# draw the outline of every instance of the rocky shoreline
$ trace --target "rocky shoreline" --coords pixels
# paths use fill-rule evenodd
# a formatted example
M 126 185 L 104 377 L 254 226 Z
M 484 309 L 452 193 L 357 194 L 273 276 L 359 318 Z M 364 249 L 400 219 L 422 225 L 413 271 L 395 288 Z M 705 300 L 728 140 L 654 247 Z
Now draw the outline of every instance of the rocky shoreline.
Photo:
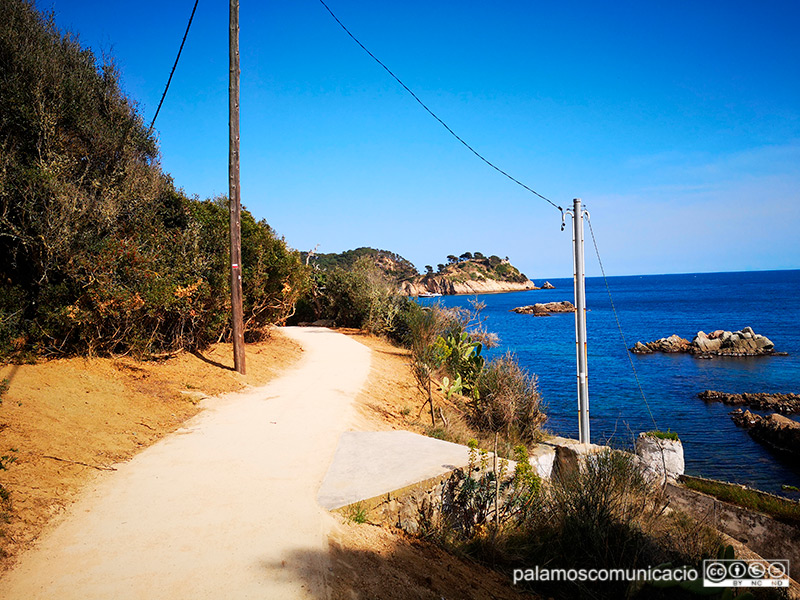
M 400 293 L 409 296 L 416 296 L 430 294 L 452 295 L 494 293 L 517 291 L 538 290 L 543 288 L 537 287 L 532 281 L 516 282 L 493 280 L 470 280 L 462 282 L 456 282 L 443 277 L 431 276 L 415 282 L 409 281 L 403 282 L 400 286 Z
M 773 342 L 763 335 L 757 334 L 750 327 L 746 327 L 741 330 L 735 332 L 720 330 L 715 331 L 709 334 L 700 331 L 691 342 L 684 338 L 674 335 L 651 342 L 646 343 L 638 342 L 629 350 L 636 354 L 650 354 L 655 352 L 670 353 L 688 353 L 697 358 L 711 358 L 719 356 L 742 357 L 749 356 L 780 355 L 784 354 L 775 352 Z
M 768 416 L 762 416 L 753 413 L 748 410 L 737 409 L 731 413 L 731 417 L 736 425 L 747 429 L 751 437 L 777 453 L 796 460 L 800 460 L 800 423 L 782 415 L 773 413 Z
M 734 394 L 709 390 L 697 394 L 699 398 L 705 401 L 716 401 L 727 405 L 738 406 L 743 405 L 754 409 L 774 412 L 784 414 L 800 414 L 800 394 L 789 393 L 785 394 L 752 393 Z
M 510 310 L 510 312 L 514 312 L 520 314 L 531 314 L 538 317 L 543 316 L 551 316 L 552 313 L 572 313 L 576 310 L 574 305 L 570 302 L 566 301 L 561 302 L 539 303 L 531 305 L 517 307 Z

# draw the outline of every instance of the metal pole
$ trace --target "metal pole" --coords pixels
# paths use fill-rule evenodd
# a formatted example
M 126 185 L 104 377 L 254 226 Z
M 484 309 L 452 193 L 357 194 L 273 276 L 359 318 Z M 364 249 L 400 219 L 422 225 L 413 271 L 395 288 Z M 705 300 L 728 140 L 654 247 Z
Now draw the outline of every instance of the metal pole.
M 578 408 L 579 416 L 579 442 L 586 444 L 590 443 L 588 389 L 588 379 L 586 325 L 585 290 L 584 256 L 583 213 L 581 207 L 581 199 L 575 198 L 573 209 L 574 265 L 574 288 L 576 312 L 576 343 L 577 365 Z
M 245 375 L 245 359 L 243 321 L 241 264 L 241 228 L 240 217 L 241 209 L 239 163 L 239 82 L 240 72 L 239 49 L 239 0 L 230 0 L 229 39 L 229 186 L 230 232 L 231 284 L 232 330 L 234 357 L 234 368 L 238 372 Z

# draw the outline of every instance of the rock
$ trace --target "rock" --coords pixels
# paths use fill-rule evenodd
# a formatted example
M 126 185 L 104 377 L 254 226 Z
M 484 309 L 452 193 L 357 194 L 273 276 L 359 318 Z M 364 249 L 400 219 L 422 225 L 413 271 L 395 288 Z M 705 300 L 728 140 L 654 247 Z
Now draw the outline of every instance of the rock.
M 711 358 L 717 356 L 753 356 L 774 354 L 774 344 L 763 335 L 755 334 L 750 326 L 735 332 L 717 330 L 709 334 L 699 331 L 691 343 L 676 335 L 646 343 L 637 342 L 629 351 L 640 354 L 654 352 L 674 353 L 678 352 L 691 354 L 698 358 Z
M 547 281 L 543 284 L 541 289 L 555 289 L 555 285 L 554 287 L 549 281 Z
M 418 296 L 422 294 L 431 293 L 445 295 L 493 293 L 501 292 L 539 290 L 531 281 L 519 282 L 504 281 L 483 279 L 483 280 L 452 281 L 440 276 L 431 276 L 415 282 L 407 281 L 400 284 L 400 293 L 409 296 Z
M 564 313 L 575 312 L 576 309 L 572 303 L 567 301 L 560 302 L 540 303 L 515 308 L 510 311 L 520 314 L 532 314 L 535 316 L 550 316 L 551 313 Z
M 775 452 L 796 461 L 800 459 L 800 423 L 782 415 L 773 413 L 766 417 L 752 413 L 748 410 L 737 409 L 731 413 L 731 417 L 736 425 L 747 429 L 751 437 Z
M 800 414 L 800 394 L 788 393 L 769 394 L 765 393 L 753 393 L 733 394 L 717 391 L 707 390 L 697 395 L 701 399 L 707 401 L 715 401 L 734 406 L 743 405 L 756 409 L 770 411 L 783 414 Z
M 680 440 L 661 439 L 649 433 L 640 433 L 635 442 L 635 452 L 646 472 L 656 475 L 659 479 L 663 479 L 665 474 L 668 479 L 675 480 L 684 473 L 685 468 L 683 447 Z
M 654 352 L 673 353 L 688 352 L 690 345 L 689 341 L 676 335 L 675 335 L 644 344 L 637 342 L 631 350 L 633 353 L 650 353 Z M 646 348 L 646 351 L 641 348 Z

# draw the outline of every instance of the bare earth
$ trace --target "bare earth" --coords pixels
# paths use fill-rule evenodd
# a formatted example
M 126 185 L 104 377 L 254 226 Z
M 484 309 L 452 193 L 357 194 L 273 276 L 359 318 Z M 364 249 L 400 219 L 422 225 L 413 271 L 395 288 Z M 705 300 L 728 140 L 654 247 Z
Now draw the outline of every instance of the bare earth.
M 350 407 L 369 370 L 370 351 L 340 335 L 311 329 L 286 331 L 306 348 L 301 362 L 267 387 L 202 403 L 209 407 L 171 436 L 111 471 L 101 470 L 147 446 L 197 410 L 188 397 L 242 386 L 238 375 L 209 362 L 223 362 L 227 348 L 203 360 L 187 355 L 158 366 L 122 361 L 56 361 L 30 367 L 4 368 L 0 377 L 14 377 L 0 412 L 0 445 L 15 449 L 18 461 L 0 473 L 14 503 L 10 525 L 6 526 L 6 549 L 11 555 L 29 546 L 47 521 L 51 522 L 33 550 L 22 554 L 18 565 L 0 580 L 0 598 L 208 597 L 355 598 L 519 598 L 503 577 L 450 556 L 433 546 L 374 526 L 351 524 L 320 510 L 313 499 L 340 432 L 355 423 L 361 428 L 411 428 L 420 407 L 402 352 L 372 338 L 355 337 L 373 348 L 373 367 L 357 404 L 357 415 Z M 302 354 L 287 338 L 277 336 L 267 344 L 247 350 L 268 360 L 248 356 L 248 379 L 265 381 Z
M 59 359 L 32 365 L 0 365 L 0 380 L 9 379 L 10 386 L 0 405 L 0 455 L 16 458 L 7 470 L 0 470 L 0 483 L 11 491 L 12 510 L 6 515 L 7 525 L 0 521 L 0 571 L 7 568 L 19 552 L 28 548 L 47 523 L 60 515 L 81 489 L 115 463 L 122 462 L 177 428 L 188 418 L 199 412 L 198 400 L 207 396 L 239 390 L 246 385 L 262 386 L 300 358 L 302 351 L 296 343 L 278 333 L 266 342 L 247 345 L 248 376 L 243 377 L 233 371 L 230 346 L 219 344 L 200 354 L 185 353 L 169 360 L 140 362 L 129 359 Z

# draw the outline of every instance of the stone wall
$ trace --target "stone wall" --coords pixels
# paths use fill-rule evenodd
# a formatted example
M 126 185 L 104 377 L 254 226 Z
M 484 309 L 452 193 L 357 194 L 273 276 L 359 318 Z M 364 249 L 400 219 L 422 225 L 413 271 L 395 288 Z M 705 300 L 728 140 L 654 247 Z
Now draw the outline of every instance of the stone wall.
M 764 514 L 725 502 L 703 493 L 669 482 L 665 488 L 670 501 L 670 506 L 687 512 L 699 520 L 733 537 L 764 558 L 769 559 L 790 559 L 790 576 L 796 580 L 800 579 L 800 529 L 778 521 Z

